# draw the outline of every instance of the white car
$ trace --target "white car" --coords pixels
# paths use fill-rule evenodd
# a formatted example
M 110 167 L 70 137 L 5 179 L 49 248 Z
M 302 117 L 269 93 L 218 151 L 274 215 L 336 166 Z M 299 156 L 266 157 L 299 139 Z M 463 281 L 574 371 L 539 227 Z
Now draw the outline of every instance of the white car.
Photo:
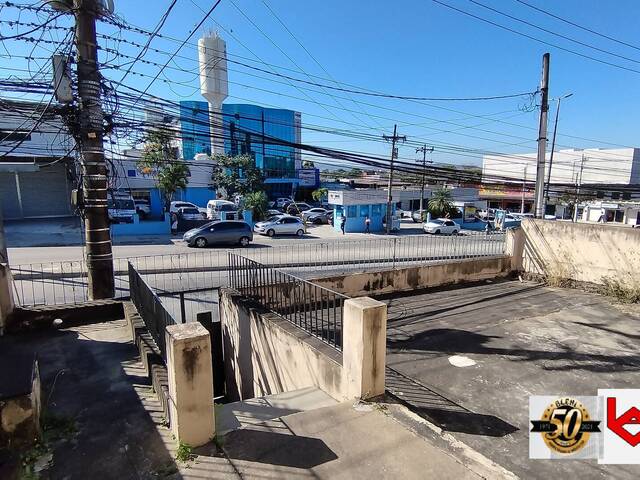
M 169 213 L 173 214 L 177 214 L 180 209 L 183 208 L 194 208 L 199 210 L 198 206 L 190 202 L 180 201 L 171 201 L 170 206 Z
M 330 211 L 323 208 L 317 207 L 313 207 L 315 208 L 310 208 L 310 209 L 303 212 L 302 211 L 302 216 L 303 220 L 309 220 L 309 217 L 314 217 L 318 215 L 325 215 Z
M 137 212 L 139 216 L 142 220 L 147 217 L 151 214 L 151 209 L 149 201 L 145 199 L 134 199 L 136 214 Z
M 259 234 L 271 237 L 275 235 L 296 235 L 301 238 L 306 232 L 306 228 L 301 218 L 289 215 L 281 215 L 279 216 L 273 217 L 265 221 L 256 223 L 254 227 L 254 231 Z
M 190 207 L 183 207 L 178 210 L 178 216 L 185 220 L 203 220 L 207 217 L 196 208 Z
M 457 235 L 460 231 L 460 225 L 453 221 L 448 219 L 436 219 L 424 223 L 423 226 L 425 233 L 438 234 L 444 234 Z
M 294 201 L 290 198 L 286 197 L 280 197 L 279 199 L 278 197 L 275 203 L 276 208 L 283 208 L 285 203 Z

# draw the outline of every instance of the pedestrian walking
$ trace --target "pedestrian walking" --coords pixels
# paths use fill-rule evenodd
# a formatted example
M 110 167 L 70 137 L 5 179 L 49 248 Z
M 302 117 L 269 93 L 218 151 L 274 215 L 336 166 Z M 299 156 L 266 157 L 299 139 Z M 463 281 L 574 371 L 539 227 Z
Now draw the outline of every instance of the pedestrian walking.
M 370 217 L 367 215 L 365 218 L 365 232 L 366 234 L 370 234 Z
M 346 216 L 344 215 L 341 216 L 340 224 L 340 228 L 343 235 L 345 234 L 345 232 Z

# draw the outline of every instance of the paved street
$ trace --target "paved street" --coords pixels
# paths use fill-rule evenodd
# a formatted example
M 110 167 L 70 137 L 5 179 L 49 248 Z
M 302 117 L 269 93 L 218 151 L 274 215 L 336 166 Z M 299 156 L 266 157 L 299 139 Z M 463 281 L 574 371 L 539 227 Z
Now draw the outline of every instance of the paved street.
M 515 281 L 493 281 L 403 295 L 394 294 L 383 299 L 389 304 L 387 366 L 387 389 L 411 405 L 414 411 L 482 454 L 523 478 L 638 478 L 640 470 L 637 465 L 600 465 L 595 462 L 561 461 L 537 461 L 528 459 L 529 434 L 528 403 L 530 395 L 595 395 L 598 388 L 637 388 L 637 372 L 640 365 L 640 349 L 637 343 L 637 316 L 611 304 L 607 298 L 598 295 Z

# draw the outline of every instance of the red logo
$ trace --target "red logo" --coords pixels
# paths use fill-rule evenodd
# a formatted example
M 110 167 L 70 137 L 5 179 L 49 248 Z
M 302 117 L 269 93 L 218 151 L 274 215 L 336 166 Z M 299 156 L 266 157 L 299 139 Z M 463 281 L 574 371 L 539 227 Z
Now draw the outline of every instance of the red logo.
M 633 424 L 640 425 L 640 410 L 634 406 L 616 419 L 616 397 L 612 398 L 607 398 L 607 427 L 614 432 L 633 447 L 637 446 L 640 442 L 640 431 L 633 435 L 623 427 L 628 424 Z

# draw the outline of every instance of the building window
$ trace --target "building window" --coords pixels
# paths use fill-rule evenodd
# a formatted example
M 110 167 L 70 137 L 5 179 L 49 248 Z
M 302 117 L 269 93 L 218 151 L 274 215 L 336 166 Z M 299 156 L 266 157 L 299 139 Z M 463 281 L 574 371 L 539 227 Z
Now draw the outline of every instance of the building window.
M 136 177 L 137 173 L 135 169 L 128 169 L 127 172 L 127 176 L 130 177 Z
M 351 218 L 357 216 L 357 207 L 355 206 L 348 206 L 347 209 L 347 217 Z
M 371 212 L 372 210 L 372 216 L 380 216 L 382 211 L 380 203 L 375 205 L 372 205 Z
M 611 198 L 613 199 L 611 200 L 619 200 L 620 198 L 620 192 L 612 192 Z
M 623 200 L 631 200 L 631 192 L 623 192 L 622 197 Z
M 360 217 L 365 217 L 369 216 L 369 205 L 361 205 L 360 208 Z

